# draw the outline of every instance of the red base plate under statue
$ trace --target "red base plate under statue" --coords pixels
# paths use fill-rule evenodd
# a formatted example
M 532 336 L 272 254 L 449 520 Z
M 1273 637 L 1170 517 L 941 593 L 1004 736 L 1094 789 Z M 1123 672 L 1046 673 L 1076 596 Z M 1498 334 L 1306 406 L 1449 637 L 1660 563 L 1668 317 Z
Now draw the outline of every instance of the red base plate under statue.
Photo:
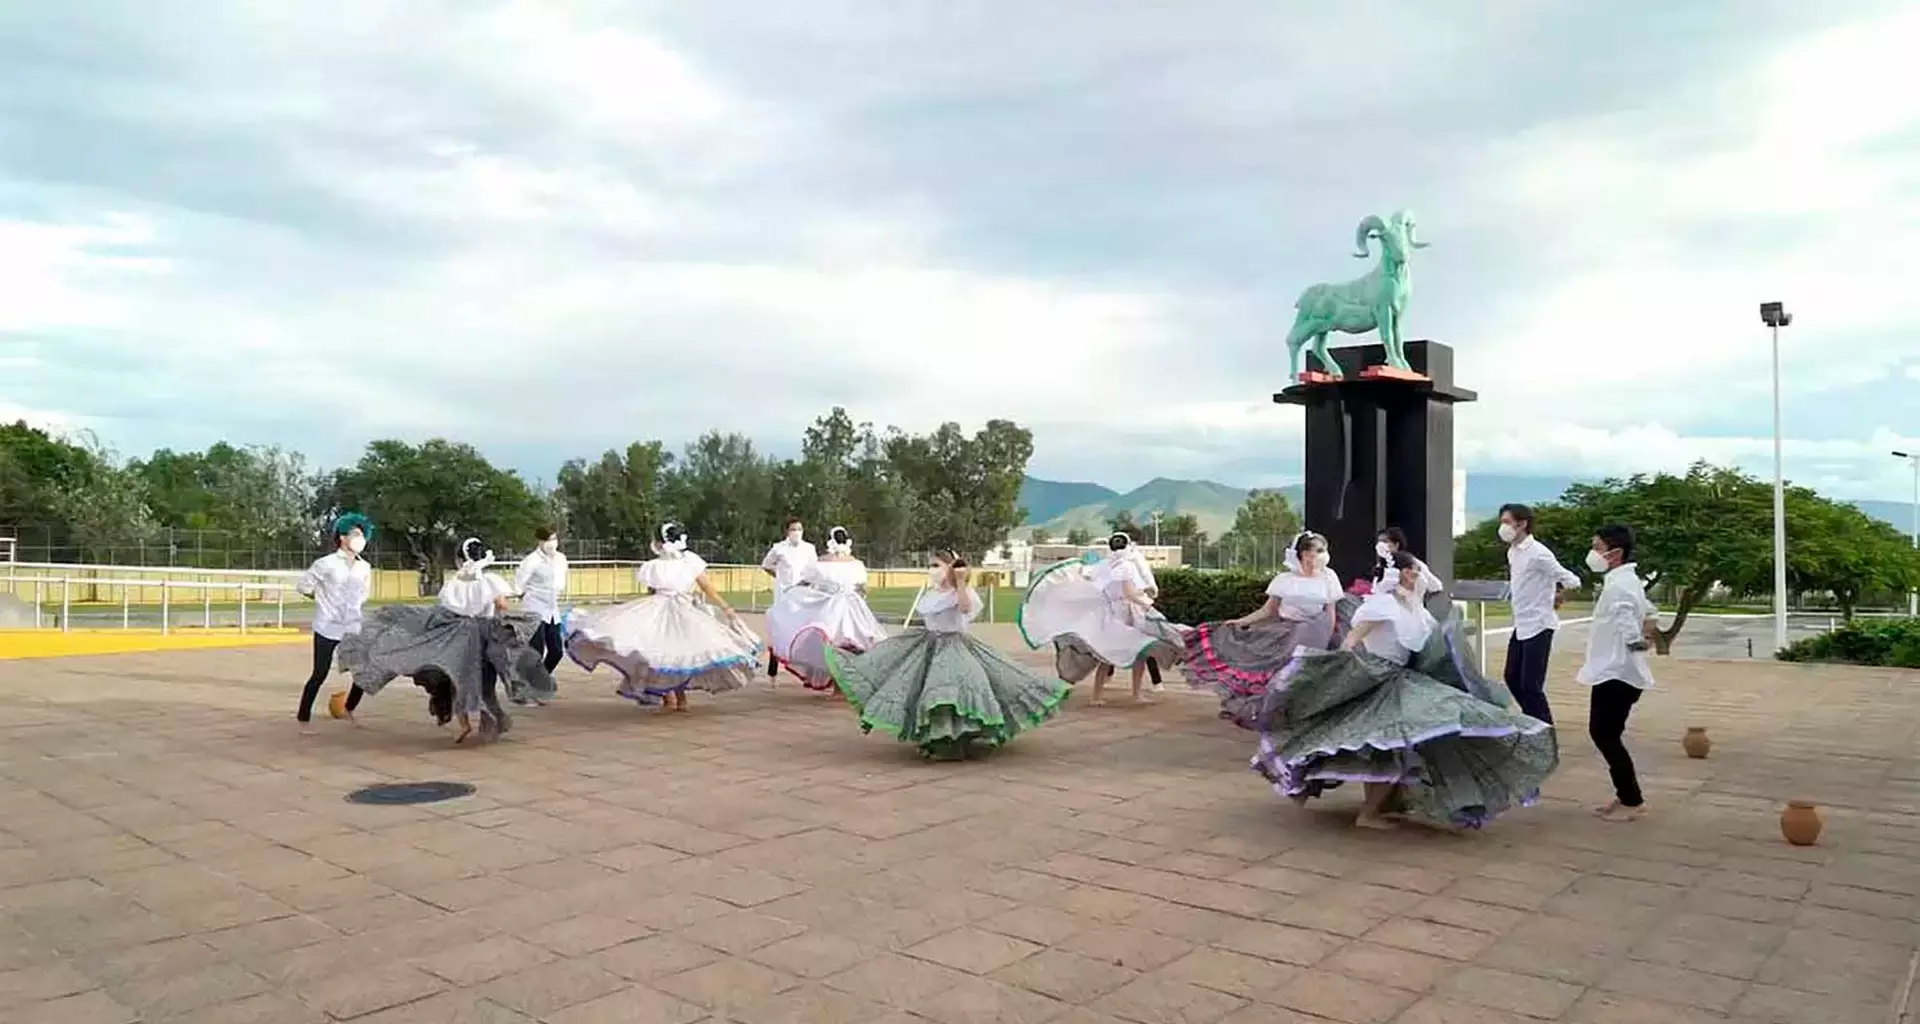
M 1374 365 L 1363 368 L 1359 377 L 1364 380 L 1393 380 L 1419 382 L 1430 382 L 1431 378 L 1424 374 L 1409 370 L 1405 370 L 1385 365 Z
M 1373 381 L 1391 381 L 1430 382 L 1431 378 L 1426 375 L 1385 365 L 1374 365 L 1364 368 L 1359 375 L 1359 379 Z M 1334 376 L 1323 371 L 1305 370 L 1298 374 L 1297 383 L 1306 385 L 1337 384 L 1345 378 Z

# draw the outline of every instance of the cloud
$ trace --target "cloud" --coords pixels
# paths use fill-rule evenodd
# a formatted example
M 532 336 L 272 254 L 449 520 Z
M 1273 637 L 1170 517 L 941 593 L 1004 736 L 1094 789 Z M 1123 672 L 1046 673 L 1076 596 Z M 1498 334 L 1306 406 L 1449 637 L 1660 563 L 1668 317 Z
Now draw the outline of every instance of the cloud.
M 133 19 L 109 3 L 0 14 L 0 188 L 0 366 L 13 402 L 98 430 L 121 448 L 241 439 L 292 445 L 324 464 L 350 459 L 369 436 L 456 436 L 514 456 L 531 473 L 642 436 L 678 442 L 720 426 L 790 451 L 805 423 L 830 405 L 912 429 L 1005 416 L 1035 427 L 1035 472 L 1126 485 L 1157 474 L 1265 484 L 1299 471 L 1299 412 L 1275 407 L 1293 298 L 1307 283 L 1361 273 L 1346 246 L 1359 215 L 1414 205 L 1433 244 L 1418 261 L 1410 331 L 1456 345 L 1462 380 L 1483 396 L 1459 415 L 1461 464 L 1483 471 L 1622 472 L 1698 454 L 1762 468 L 1770 452 L 1767 340 L 1753 307 L 1780 297 L 1798 317 L 1783 337 L 1791 467 L 1857 496 L 1905 489 L 1877 449 L 1920 359 L 1920 329 L 1901 272 L 1920 235 L 1920 103 L 1896 80 L 1920 23 L 1896 3 L 1853 4 L 1844 15 L 1788 4 L 1630 5 L 1633 15 L 1572 3 L 1462 5 L 1443 14 L 1388 0 L 1303 11 L 1229 0 L 1200 20 L 1178 10 L 1063 0 L 1038 21 L 1011 3 L 854 9 L 836 4 L 567 5 L 460 2 L 275 9 L 211 0 L 174 19 Z M 1365 38 L 1366 62 L 1324 40 Z

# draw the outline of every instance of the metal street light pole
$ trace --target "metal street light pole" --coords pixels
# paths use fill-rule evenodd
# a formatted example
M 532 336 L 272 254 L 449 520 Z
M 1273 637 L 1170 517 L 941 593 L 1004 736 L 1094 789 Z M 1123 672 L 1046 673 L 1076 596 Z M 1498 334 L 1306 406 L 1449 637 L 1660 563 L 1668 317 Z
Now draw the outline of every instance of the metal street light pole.
M 1920 549 L 1920 453 L 1910 453 L 1895 450 L 1894 456 L 1909 461 L 1913 470 L 1913 496 L 1911 530 L 1912 542 L 1915 549 Z M 1920 588 L 1909 591 L 1909 617 L 1920 617 Z
M 1775 650 L 1787 647 L 1787 611 L 1786 536 L 1785 521 L 1779 329 L 1792 323 L 1792 318 L 1779 301 L 1761 304 L 1760 311 L 1763 322 L 1771 328 L 1774 477 L 1773 513 L 1774 604 Z

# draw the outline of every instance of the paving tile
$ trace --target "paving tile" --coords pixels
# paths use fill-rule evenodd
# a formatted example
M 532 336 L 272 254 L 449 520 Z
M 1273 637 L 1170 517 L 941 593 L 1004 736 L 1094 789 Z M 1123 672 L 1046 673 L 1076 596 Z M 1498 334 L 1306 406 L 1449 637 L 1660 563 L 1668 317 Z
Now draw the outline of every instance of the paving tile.
M 1032 942 L 973 927 L 965 927 L 941 934 L 907 949 L 906 954 L 972 974 L 988 974 L 1039 951 L 1042 947 Z
M 1140 975 L 1136 972 L 1107 961 L 1058 950 L 1046 950 L 994 973 L 995 980 L 1020 987 L 1075 1005 L 1089 1005 L 1097 998 L 1126 984 Z
M 725 954 L 708 947 L 670 935 L 656 935 L 608 948 L 586 959 L 590 962 L 631 981 L 645 982 L 725 959 Z
M 731 954 L 742 955 L 779 941 L 793 937 L 806 931 L 806 926 L 757 911 L 742 910 L 702 922 L 681 931 L 683 937 Z
M 478 995 L 535 1018 L 542 1018 L 562 1009 L 600 997 L 627 987 L 629 983 L 619 976 L 584 959 L 580 960 L 561 960 L 533 967 L 495 979 L 474 990 Z
M 728 959 L 657 979 L 649 984 L 663 992 L 718 1013 L 726 1013 L 769 996 L 797 987 L 800 981 L 789 975 L 746 960 Z
M 554 959 L 556 955 L 548 950 L 510 936 L 496 935 L 478 941 L 440 950 L 414 960 L 413 964 L 455 985 L 472 986 L 527 969 Z
M 1571 1008 L 1585 990 L 1583 986 L 1522 974 L 1469 965 L 1445 977 L 1437 986 L 1437 994 L 1448 999 L 1496 1010 L 1549 1020 L 1557 1018 Z
M 1148 1024 L 1213 1024 L 1230 1013 L 1246 1005 L 1246 1000 L 1224 992 L 1196 985 L 1159 973 L 1138 978 L 1094 1001 L 1091 1008 L 1123 1019 Z
M 527 941 L 566 957 L 579 957 L 650 935 L 648 927 L 619 917 L 595 914 L 586 914 L 539 926 L 524 935 Z
M 347 1019 L 423 999 L 444 990 L 446 983 L 423 971 L 403 965 L 342 964 L 342 969 L 295 985 L 295 990 L 301 1001 L 336 1018 Z
M 1270 996 L 1270 1001 L 1285 1008 L 1349 1024 L 1385 1024 L 1421 998 L 1419 993 L 1352 978 L 1329 971 L 1306 971 Z
M 755 949 L 748 955 L 753 961 L 802 979 L 821 979 L 844 971 L 873 956 L 874 951 L 844 937 L 826 931 L 812 930 Z

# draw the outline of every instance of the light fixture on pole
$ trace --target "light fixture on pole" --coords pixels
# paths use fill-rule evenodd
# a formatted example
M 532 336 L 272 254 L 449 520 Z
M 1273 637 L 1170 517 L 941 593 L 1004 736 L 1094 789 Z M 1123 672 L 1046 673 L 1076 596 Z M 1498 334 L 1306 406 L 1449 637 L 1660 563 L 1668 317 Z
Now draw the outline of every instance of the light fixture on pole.
M 1151 521 L 1154 531 L 1154 546 L 1159 547 L 1161 544 L 1161 538 L 1160 529 L 1162 518 L 1162 512 L 1156 509 L 1151 514 Z
M 1913 547 L 1920 550 L 1920 453 L 1911 453 L 1900 451 L 1895 451 L 1891 453 L 1896 457 L 1909 461 L 1913 470 L 1913 497 L 1911 531 Z M 1909 617 L 1920 616 L 1920 588 L 1909 591 Z
M 1780 302 L 1767 302 L 1760 305 L 1761 320 L 1771 329 L 1774 478 L 1773 512 L 1774 610 L 1775 650 L 1784 649 L 1787 645 L 1786 541 L 1782 447 L 1781 389 L 1779 329 L 1792 324 L 1792 317 Z

